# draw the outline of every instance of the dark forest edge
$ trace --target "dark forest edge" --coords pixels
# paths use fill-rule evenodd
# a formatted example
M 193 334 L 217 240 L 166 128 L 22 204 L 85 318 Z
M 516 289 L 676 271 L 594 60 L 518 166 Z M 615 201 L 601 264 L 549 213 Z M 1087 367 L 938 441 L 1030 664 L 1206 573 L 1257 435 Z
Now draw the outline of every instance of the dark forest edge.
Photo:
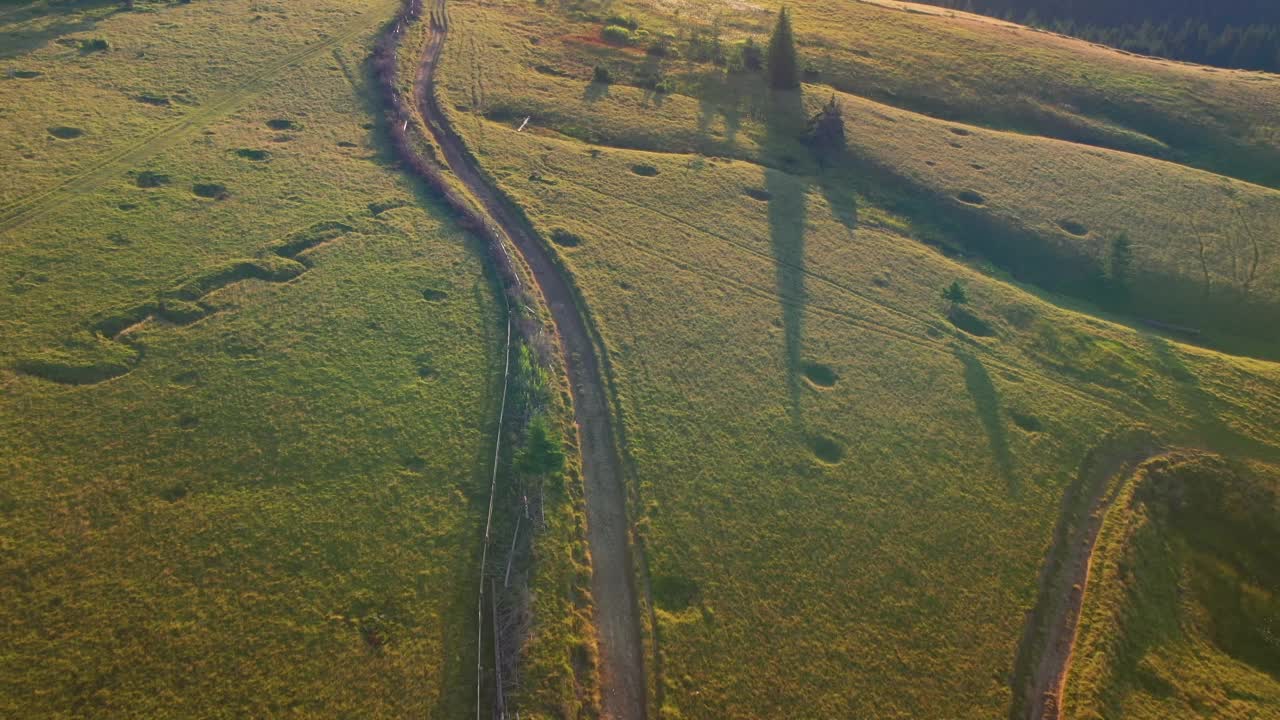
M 996 17 L 1106 45 L 1130 52 L 1226 68 L 1280 72 L 1280 5 L 1266 7 L 1243 0 L 1228 0 L 1208 5 L 1190 0 L 1146 0 L 1118 3 L 1107 0 L 1085 0 L 1076 4 L 1059 0 L 920 0 L 927 4 Z

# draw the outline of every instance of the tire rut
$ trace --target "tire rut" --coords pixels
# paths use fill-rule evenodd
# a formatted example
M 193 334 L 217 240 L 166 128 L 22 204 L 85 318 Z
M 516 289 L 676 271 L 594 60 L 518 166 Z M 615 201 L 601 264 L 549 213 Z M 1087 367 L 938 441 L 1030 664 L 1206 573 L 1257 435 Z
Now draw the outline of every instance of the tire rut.
M 613 720 L 640 720 L 646 717 L 646 691 L 640 623 L 630 551 L 625 485 L 614 433 L 612 413 L 595 346 L 569 281 L 535 232 L 502 202 L 500 192 L 490 185 L 441 110 L 434 92 L 434 73 L 449 29 L 443 0 L 438 0 L 430 12 L 431 31 L 414 84 L 415 102 L 451 170 L 480 203 L 487 214 L 523 257 L 547 304 L 559 336 L 572 393 L 582 455 L 589 544 L 592 558 L 592 589 L 600 664 L 600 679 L 603 717 Z

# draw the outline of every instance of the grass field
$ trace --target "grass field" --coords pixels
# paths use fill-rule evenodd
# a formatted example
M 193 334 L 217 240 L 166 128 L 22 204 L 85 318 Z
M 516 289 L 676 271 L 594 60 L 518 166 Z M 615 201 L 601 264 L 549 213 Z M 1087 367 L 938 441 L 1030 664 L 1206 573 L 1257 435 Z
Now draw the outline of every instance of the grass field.
M 964 253 L 978 254 L 1021 279 L 1080 297 L 1095 297 L 1117 236 L 1128 235 L 1136 260 L 1130 315 L 1196 328 L 1231 351 L 1273 357 L 1280 352 L 1269 329 L 1280 320 L 1280 243 L 1269 230 L 1280 214 L 1280 192 L 1225 176 L 1197 171 L 1166 159 L 1021 133 L 989 130 L 987 118 L 965 115 L 961 124 L 914 112 L 905 100 L 892 105 L 840 92 L 852 155 L 844 184 L 865 194 L 884 194 L 885 184 L 897 190 L 892 200 L 924 224 L 942 226 L 947 232 L 928 237 Z M 816 172 L 808 152 L 795 141 L 805 121 L 833 91 L 816 86 L 788 108 L 773 107 L 758 80 L 685 59 L 659 60 L 635 48 L 621 50 L 580 40 L 599 32 L 599 23 L 544 12 L 539 40 L 488 50 L 478 79 L 457 82 L 457 102 L 499 122 L 534 117 L 544 126 L 593 143 L 656 151 L 736 157 L 803 174 Z M 1095 63 L 1098 79 L 1130 78 L 1145 61 L 1149 81 L 1175 84 L 1186 68 L 1111 53 Z M 526 37 L 525 20 L 496 11 L 477 16 L 476 24 Z M 617 84 L 584 86 L 593 63 L 614 67 Z M 1268 96 L 1271 78 L 1262 79 L 1258 91 L 1233 95 L 1228 110 Z M 660 75 L 679 92 L 660 95 L 642 85 Z M 858 12 L 878 12 L 892 26 L 906 13 L 869 7 Z M 950 26 L 921 34 L 932 42 L 949 41 Z M 1028 41 L 1015 39 L 998 46 L 1006 53 L 1018 52 Z M 654 37 L 675 20 L 654 20 Z M 1246 82 L 1239 73 L 1224 76 L 1223 83 Z M 1075 62 L 1095 62 L 1092 48 Z M 1137 98 L 1156 104 L 1155 90 Z M 971 92 L 990 96 L 992 88 L 975 88 Z M 990 107 L 1009 107 L 1011 103 L 993 100 Z
M 140 2 L 134 12 L 115 12 L 116 3 L 5 5 L 0 20 L 0 142 L 7 160 L 0 175 L 0 524 L 0 715 L 19 717 L 461 717 L 473 703 L 475 582 L 501 367 L 501 310 L 474 243 L 394 167 L 381 150 L 365 65 L 374 35 L 392 15 L 393 2 Z M 81 39 L 105 38 L 108 50 L 80 52 Z
M 1065 718 L 1271 717 L 1280 712 L 1280 684 L 1275 680 L 1280 647 L 1274 627 L 1280 618 L 1275 567 L 1264 550 L 1276 535 L 1277 474 L 1274 466 L 1256 463 L 1240 466 L 1204 453 L 1176 452 L 1145 464 L 1130 481 L 1107 516 L 1086 597 L 1085 614 L 1076 653 L 1081 659 L 1069 679 Z
M 1150 425 L 1174 450 L 1141 466 L 1105 517 L 1085 602 L 1065 718 L 1277 715 L 1276 467 L 1280 467 L 1280 243 L 1280 78 L 1137 57 L 1007 23 L 899 3 L 791 1 L 806 81 L 800 92 L 768 93 L 761 73 L 726 69 L 749 36 L 763 45 L 778 2 L 453 0 L 437 89 L 472 154 L 562 262 L 600 339 L 625 462 L 645 617 L 650 712 L 656 718 L 1020 718 L 1043 568 L 1091 457 L 1117 429 Z M 19 717 L 469 717 L 477 691 L 477 654 L 476 591 L 504 362 L 506 307 L 478 244 L 391 156 L 367 58 L 396 0 L 240 0 L 116 3 L 0 2 L 0 507 L 0 715 Z M 598 678 L 580 465 L 569 442 L 566 473 L 546 478 L 546 522 L 528 550 L 533 576 L 506 595 L 532 609 L 515 700 L 524 718 L 594 718 L 609 678 Z M 533 306 L 520 311 L 514 415 L 542 415 L 553 435 L 574 436 L 562 363 Z M 831 98 L 841 103 L 848 150 L 819 157 L 803 139 L 810 117 Z M 400 38 L 397 87 L 410 94 L 427 25 L 419 22 Z M 504 548 L 531 485 L 502 484 L 495 535 Z M 1133 278 L 1114 280 L 1118 237 L 1132 240 Z M 629 44 L 602 40 L 608 22 L 628 24 Z M 941 290 L 960 281 L 968 302 L 945 302 Z
M 809 108 L 826 101 L 833 90 L 808 84 L 803 97 L 768 97 L 753 79 L 704 68 L 706 83 L 691 82 L 695 68 L 598 41 L 605 12 L 585 3 L 543 9 L 518 3 L 454 3 L 443 78 L 457 124 L 492 177 L 554 246 L 570 270 L 608 347 L 636 485 L 633 498 L 649 569 L 658 652 L 653 693 L 662 717 L 996 717 L 1011 713 L 1015 654 L 1065 492 L 1086 452 L 1109 430 L 1134 421 L 1150 423 L 1175 440 L 1234 455 L 1275 460 L 1279 373 L 1273 364 L 1184 345 L 1009 276 L 966 233 L 980 222 L 1025 242 L 1034 257 L 1063 246 L 1074 256 L 1098 251 L 1114 229 L 1130 229 L 1146 265 L 1185 277 L 1186 235 L 1173 236 L 1169 212 L 1224 186 L 1258 200 L 1251 212 L 1272 213 L 1273 191 L 1163 160 L 980 127 L 997 122 L 970 115 L 966 125 L 926 118 L 914 102 L 882 103 L 842 94 L 852 161 L 821 169 L 797 138 Z M 948 22 L 850 3 L 862 24 L 830 11 L 855 32 L 904 47 L 956 41 Z M 1184 69 L 1054 42 L 1046 47 L 1097 70 L 1155 84 Z M 678 24 L 672 5 L 614 4 L 609 12 L 633 9 L 655 35 Z M 767 28 L 768 17 L 743 5 L 723 5 L 723 27 Z M 939 292 L 955 278 L 967 284 L 972 301 L 966 313 L 950 313 Z M 1265 88 L 1229 102 L 1244 117 L 1269 97 Z M 656 66 L 675 89 L 659 93 L 635 79 Z M 1025 31 L 997 48 L 1014 56 L 1036 49 Z M 595 64 L 612 66 L 613 85 L 587 82 Z M 959 90 L 939 98 L 960 117 L 965 107 Z M 795 5 L 798 33 L 814 27 L 803 3 Z M 1227 222 L 1207 200 L 1198 223 Z M 981 210 L 962 209 L 964 190 L 982 194 Z M 1126 189 L 1122 200 L 1097 191 L 1100 185 Z M 916 28 L 895 40 L 889 29 L 909 23 Z

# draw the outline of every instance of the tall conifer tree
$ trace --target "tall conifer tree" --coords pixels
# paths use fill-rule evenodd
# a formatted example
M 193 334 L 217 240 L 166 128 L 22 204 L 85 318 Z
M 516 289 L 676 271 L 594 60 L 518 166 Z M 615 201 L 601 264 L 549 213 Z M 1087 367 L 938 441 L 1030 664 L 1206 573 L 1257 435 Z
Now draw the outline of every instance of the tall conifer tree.
M 780 11 L 767 50 L 767 67 L 771 87 L 780 90 L 792 90 L 799 87 L 799 76 L 797 59 L 789 11 L 784 6 Z

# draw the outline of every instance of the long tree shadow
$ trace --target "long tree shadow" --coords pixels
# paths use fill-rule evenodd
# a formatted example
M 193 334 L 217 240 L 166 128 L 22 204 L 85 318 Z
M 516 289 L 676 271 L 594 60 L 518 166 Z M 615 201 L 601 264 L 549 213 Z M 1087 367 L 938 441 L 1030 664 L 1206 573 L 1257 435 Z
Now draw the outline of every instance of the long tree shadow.
M 738 155 L 737 138 L 744 116 L 753 117 L 765 106 L 765 96 L 757 75 L 742 73 L 729 73 L 718 69 L 698 75 L 694 80 L 695 88 L 692 94 L 698 98 L 699 104 L 698 131 L 700 152 L 734 157 Z M 724 131 L 718 134 L 713 129 L 717 118 L 722 120 Z
M 836 164 L 828 166 L 818 176 L 820 188 L 834 218 L 842 225 L 851 231 L 856 229 L 858 222 L 858 208 L 852 180 L 846 176 L 847 169 L 843 162 L 844 157 L 828 159 Z
M 990 378 L 989 374 L 979 360 L 972 355 L 957 348 L 954 353 L 963 365 L 966 388 L 974 403 L 976 412 L 984 428 L 997 468 L 1011 495 L 1017 495 L 1021 489 L 1014 473 L 1006 426 L 1000 417 L 999 395 Z
M 774 169 L 765 169 L 765 188 L 768 194 L 768 218 L 771 248 L 775 263 L 776 288 L 780 303 L 782 327 L 784 334 L 784 353 L 790 404 L 789 410 L 794 421 L 799 421 L 801 382 L 801 355 L 803 343 L 803 319 L 807 300 L 805 278 L 806 183 L 796 176 Z M 804 162 L 803 146 L 798 143 L 806 123 L 800 91 L 770 93 L 766 116 L 766 129 L 762 154 L 767 165 L 790 169 Z
M 1189 421 L 1195 435 L 1211 449 L 1223 453 L 1245 455 L 1272 461 L 1280 461 L 1280 448 L 1236 431 L 1223 420 L 1215 406 L 1224 402 L 1202 386 L 1198 376 L 1190 370 L 1169 341 L 1157 335 L 1149 334 L 1145 338 L 1155 357 L 1171 379 L 1177 383 L 1180 390 L 1179 394 L 1185 408 L 1190 414 Z
M 590 104 L 597 102 L 610 96 L 610 84 L 606 82 L 598 82 L 594 80 L 588 84 L 583 94 L 583 100 Z

